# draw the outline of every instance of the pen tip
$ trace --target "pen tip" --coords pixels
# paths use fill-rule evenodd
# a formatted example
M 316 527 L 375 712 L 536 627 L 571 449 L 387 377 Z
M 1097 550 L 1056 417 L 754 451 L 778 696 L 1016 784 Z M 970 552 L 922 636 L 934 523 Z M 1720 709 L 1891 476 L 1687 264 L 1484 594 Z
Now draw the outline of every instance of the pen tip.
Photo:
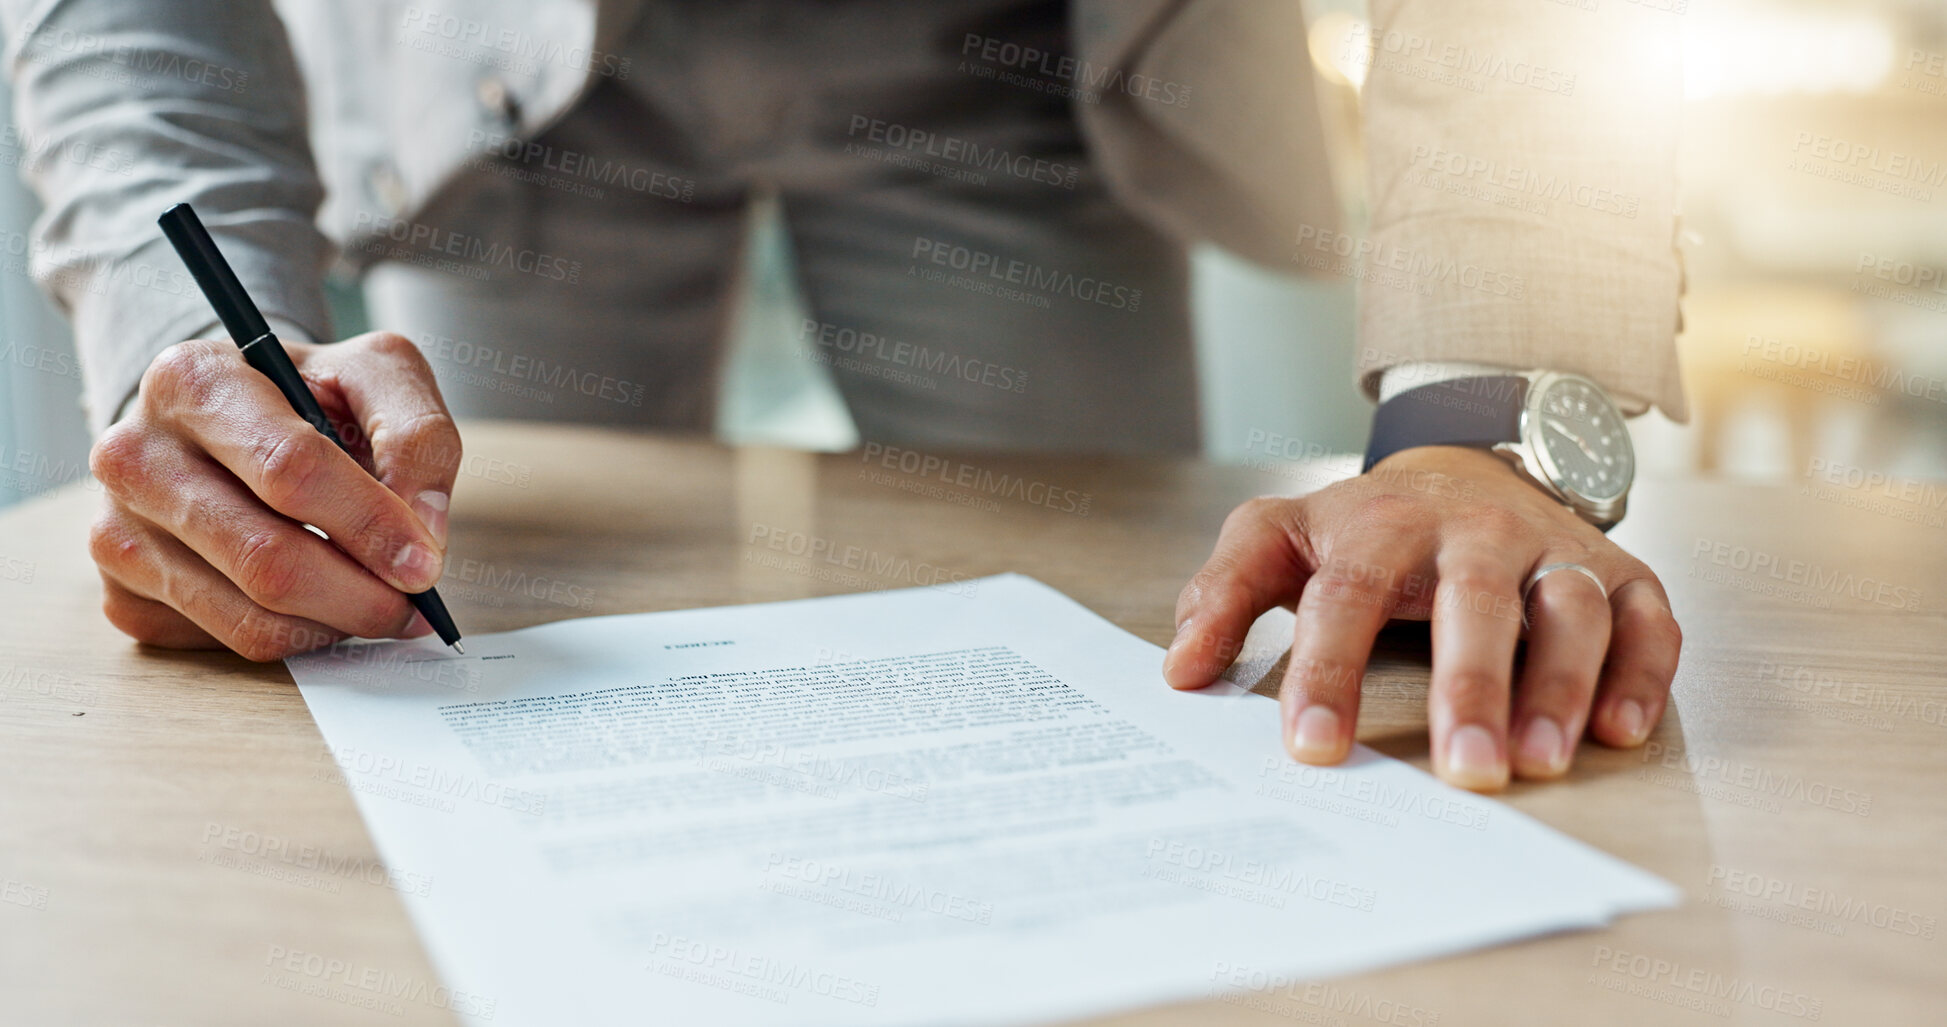
M 464 655 L 465 651 L 463 645 L 457 640 L 450 644 L 452 648 L 460 655 Z

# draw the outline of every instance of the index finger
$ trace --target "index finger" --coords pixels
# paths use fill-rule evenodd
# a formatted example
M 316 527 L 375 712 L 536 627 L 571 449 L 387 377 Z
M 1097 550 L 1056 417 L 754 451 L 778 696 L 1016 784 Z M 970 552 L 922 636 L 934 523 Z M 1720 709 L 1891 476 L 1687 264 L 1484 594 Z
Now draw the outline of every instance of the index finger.
M 436 583 L 442 570 L 441 547 L 402 499 L 371 476 L 351 456 L 297 415 L 271 381 L 248 366 L 234 350 L 199 349 L 197 366 L 172 377 L 185 394 L 162 406 L 162 415 L 176 422 L 186 436 L 244 483 L 265 504 L 282 515 L 316 527 L 361 565 L 396 589 L 411 593 L 424 592 Z
M 1212 556 L 1183 589 L 1176 610 L 1177 633 L 1166 654 L 1163 671 L 1167 684 L 1181 691 L 1209 686 L 1234 659 L 1253 621 L 1272 606 L 1297 599 L 1301 593 L 1310 568 L 1296 541 L 1303 535 L 1291 502 L 1260 497 L 1239 506 L 1226 520 Z
M 370 445 L 374 469 L 381 483 L 406 500 L 443 549 L 445 545 L 448 504 L 462 454 L 461 437 L 440 393 L 434 374 L 418 347 L 404 336 L 388 332 L 375 332 L 317 351 L 307 363 L 306 371 L 335 388 Z

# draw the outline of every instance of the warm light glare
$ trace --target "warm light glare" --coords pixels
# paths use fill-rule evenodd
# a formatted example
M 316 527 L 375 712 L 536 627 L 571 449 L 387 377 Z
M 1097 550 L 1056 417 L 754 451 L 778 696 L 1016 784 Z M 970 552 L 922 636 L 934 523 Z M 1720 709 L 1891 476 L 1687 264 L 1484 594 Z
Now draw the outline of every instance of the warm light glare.
M 1683 54 L 1686 99 L 1739 95 L 1868 93 L 1880 87 L 1891 73 L 1895 52 L 1894 30 L 1881 18 L 1865 12 L 1817 11 L 1786 11 L 1746 5 L 1733 5 L 1708 13 L 1694 12 L 1684 31 Z
M 1324 13 L 1316 19 L 1309 32 L 1308 45 L 1314 66 L 1325 79 L 1350 85 L 1355 90 L 1362 88 L 1370 63 L 1368 51 L 1371 39 L 1369 28 L 1363 20 L 1343 12 Z

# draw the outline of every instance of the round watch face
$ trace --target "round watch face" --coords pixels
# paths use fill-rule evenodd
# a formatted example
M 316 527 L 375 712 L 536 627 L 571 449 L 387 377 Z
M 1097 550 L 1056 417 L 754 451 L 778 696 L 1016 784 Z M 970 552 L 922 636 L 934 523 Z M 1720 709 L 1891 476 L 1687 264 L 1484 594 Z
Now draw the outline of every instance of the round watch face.
M 1615 499 L 1627 489 L 1633 477 L 1633 448 L 1623 419 L 1602 393 L 1588 381 L 1562 377 L 1549 383 L 1534 410 L 1539 422 L 1533 425 L 1533 444 L 1546 450 L 1558 487 L 1596 501 Z

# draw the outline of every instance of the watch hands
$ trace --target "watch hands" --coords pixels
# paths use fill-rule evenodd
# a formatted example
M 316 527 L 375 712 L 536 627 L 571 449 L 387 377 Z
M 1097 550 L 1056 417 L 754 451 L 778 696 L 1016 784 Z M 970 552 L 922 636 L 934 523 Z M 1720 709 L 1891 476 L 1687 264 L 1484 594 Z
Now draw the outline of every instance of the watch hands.
M 1575 443 L 1580 450 L 1593 461 L 1600 462 L 1600 458 L 1581 437 L 1570 431 L 1558 420 L 1554 418 L 1548 418 L 1546 422 L 1548 426 Z

